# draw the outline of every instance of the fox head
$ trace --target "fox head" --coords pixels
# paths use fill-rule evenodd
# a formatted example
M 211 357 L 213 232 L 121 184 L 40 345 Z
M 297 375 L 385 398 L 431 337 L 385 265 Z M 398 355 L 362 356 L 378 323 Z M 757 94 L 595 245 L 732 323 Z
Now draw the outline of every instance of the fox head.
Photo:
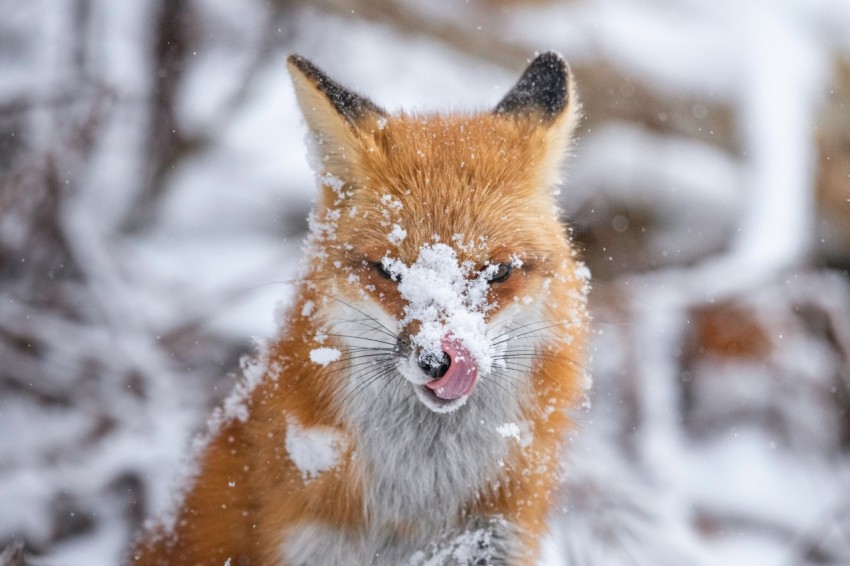
M 324 315 L 328 336 L 337 336 L 350 350 L 363 355 L 382 349 L 391 362 L 381 377 L 400 374 L 425 406 L 436 412 L 451 412 L 475 397 L 476 385 L 490 376 L 534 366 L 531 354 L 558 338 L 569 343 L 573 332 L 568 319 L 583 316 L 585 284 L 559 215 L 555 197 L 561 165 L 579 114 L 571 74 L 561 56 L 546 52 L 532 61 L 517 83 L 493 110 L 476 114 L 429 115 L 389 114 L 370 100 L 340 85 L 304 58 L 294 54 L 287 59 L 297 98 L 309 130 L 309 154 L 322 189 L 311 223 L 310 281 L 330 305 Z M 505 354 L 513 348 L 526 354 L 521 362 Z

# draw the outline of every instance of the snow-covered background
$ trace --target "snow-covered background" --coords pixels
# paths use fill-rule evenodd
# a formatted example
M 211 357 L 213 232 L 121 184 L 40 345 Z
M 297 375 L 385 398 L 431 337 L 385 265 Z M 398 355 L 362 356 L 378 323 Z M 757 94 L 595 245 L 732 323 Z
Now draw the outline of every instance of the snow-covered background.
M 546 547 L 545 565 L 850 565 L 850 103 L 850 3 L 846 0 L 467 0 L 314 0 L 0 0 L 0 545 L 23 540 L 37 565 L 115 564 L 142 518 L 162 507 L 181 458 L 211 409 L 232 387 L 240 356 L 251 351 L 251 338 L 271 335 L 276 304 L 290 297 L 314 186 L 303 148 L 304 131 L 284 65 L 285 55 L 295 50 L 388 109 L 484 109 L 497 103 L 536 51 L 559 50 L 571 61 L 585 110 L 561 203 L 594 276 L 594 395 L 568 452 L 565 494 Z

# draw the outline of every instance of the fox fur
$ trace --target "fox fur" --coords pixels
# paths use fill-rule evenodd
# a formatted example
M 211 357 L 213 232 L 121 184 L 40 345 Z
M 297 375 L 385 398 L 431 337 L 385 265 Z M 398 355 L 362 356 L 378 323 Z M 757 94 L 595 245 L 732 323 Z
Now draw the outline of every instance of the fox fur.
M 301 56 L 291 55 L 287 63 L 307 126 L 320 192 L 312 217 L 303 277 L 279 335 L 271 340 L 210 430 L 192 478 L 173 517 L 143 532 L 128 558 L 131 564 L 330 565 L 535 564 L 553 500 L 570 412 L 584 393 L 587 273 L 574 251 L 555 204 L 560 172 L 579 113 L 570 70 L 560 56 L 546 52 L 533 60 L 516 85 L 493 110 L 475 114 L 390 114 L 366 98 L 343 87 Z M 482 294 L 479 310 L 465 314 L 482 319 L 481 336 L 452 342 L 459 331 L 441 330 L 443 361 L 427 358 L 417 340 L 427 321 L 412 315 L 413 295 L 404 293 L 402 272 L 438 248 Z M 488 347 L 473 355 L 472 340 L 480 337 Z M 463 376 L 453 374 L 452 366 L 469 368 Z M 440 378 L 449 389 L 434 386 Z

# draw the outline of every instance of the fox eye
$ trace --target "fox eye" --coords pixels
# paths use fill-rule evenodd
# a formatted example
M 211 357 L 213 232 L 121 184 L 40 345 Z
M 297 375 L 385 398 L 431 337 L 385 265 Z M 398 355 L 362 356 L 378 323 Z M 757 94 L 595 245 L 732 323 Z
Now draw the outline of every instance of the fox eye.
M 500 283 L 506 281 L 510 276 L 512 272 L 513 268 L 512 263 L 502 263 L 497 266 L 496 272 L 489 276 L 488 281 L 491 283 Z
M 384 268 L 382 262 L 377 262 L 373 264 L 373 266 L 376 272 L 383 278 L 390 280 L 398 280 L 398 278 L 394 276 Z

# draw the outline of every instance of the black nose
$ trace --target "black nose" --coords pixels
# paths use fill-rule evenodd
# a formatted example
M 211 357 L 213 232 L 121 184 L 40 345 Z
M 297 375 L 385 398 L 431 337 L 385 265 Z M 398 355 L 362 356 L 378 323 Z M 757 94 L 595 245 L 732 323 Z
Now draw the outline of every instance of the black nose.
M 448 354 L 442 351 L 442 358 L 436 359 L 432 356 L 427 356 L 419 359 L 419 365 L 423 372 L 425 373 L 433 379 L 441 378 L 446 374 L 451 364 L 451 360 Z

